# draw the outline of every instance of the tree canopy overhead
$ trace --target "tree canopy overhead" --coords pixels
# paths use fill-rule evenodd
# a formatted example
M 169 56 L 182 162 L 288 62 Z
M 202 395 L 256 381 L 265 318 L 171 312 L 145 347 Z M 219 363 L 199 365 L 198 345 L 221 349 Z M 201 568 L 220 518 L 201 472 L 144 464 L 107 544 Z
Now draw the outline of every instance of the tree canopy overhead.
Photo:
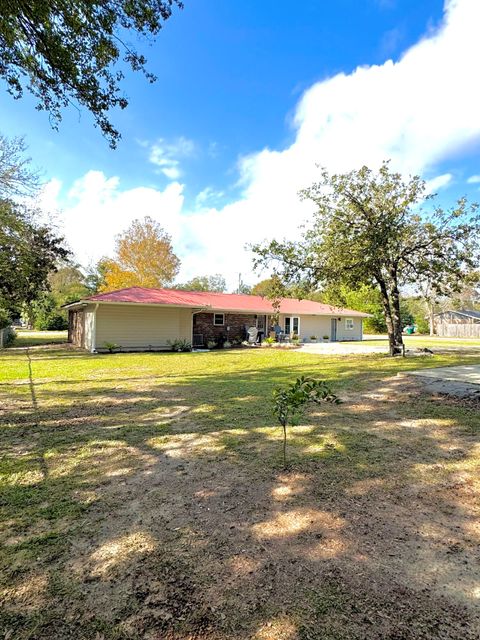
M 86 107 L 93 115 L 95 123 L 109 141 L 111 147 L 115 147 L 121 135 L 110 122 L 109 110 L 114 107 L 124 108 L 129 104 L 120 87 L 124 74 L 120 67 L 121 61 L 135 71 L 142 71 L 150 82 L 155 81 L 155 76 L 146 70 L 146 58 L 133 47 L 127 39 L 130 31 L 145 37 L 157 35 L 165 22 L 171 15 L 173 6 L 184 7 L 180 0 L 69 0 L 0 0 L 0 77 L 5 80 L 9 93 L 19 99 L 27 88 L 37 99 L 37 109 L 47 111 L 55 128 L 61 120 L 61 109 L 71 104 Z
M 306 282 L 312 287 L 344 284 L 354 288 L 363 285 L 376 287 L 380 293 L 392 354 L 399 351 L 403 346 L 400 301 L 400 286 L 428 280 L 438 294 L 460 287 L 468 273 L 478 267 L 480 256 L 480 218 L 477 205 L 468 205 L 465 199 L 461 199 L 449 211 L 433 204 L 433 196 L 426 194 L 424 181 L 417 176 L 405 181 L 399 173 L 391 171 L 388 162 L 384 162 L 377 173 L 366 167 L 343 174 L 330 175 L 326 170 L 322 170 L 320 181 L 300 193 L 301 197 L 313 201 L 316 207 L 311 224 L 299 242 L 272 242 L 254 247 L 257 257 L 254 264 L 263 267 L 274 263 L 274 271 L 284 282 Z

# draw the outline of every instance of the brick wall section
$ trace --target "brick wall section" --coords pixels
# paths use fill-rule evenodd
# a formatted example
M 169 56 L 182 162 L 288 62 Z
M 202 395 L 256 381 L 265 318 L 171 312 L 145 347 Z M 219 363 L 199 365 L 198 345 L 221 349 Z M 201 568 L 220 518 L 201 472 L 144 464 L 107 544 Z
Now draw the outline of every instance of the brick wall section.
M 85 347 L 85 312 L 82 310 L 69 310 L 68 341 L 75 346 L 81 347 Z
M 209 340 L 215 340 L 222 336 L 227 340 L 237 339 L 244 340 L 246 336 L 245 331 L 245 325 L 250 326 L 255 326 L 256 320 L 256 315 L 225 313 L 225 321 L 223 326 L 216 326 L 213 324 L 214 318 L 214 313 L 198 313 L 193 316 L 193 334 L 202 334 L 205 346 Z

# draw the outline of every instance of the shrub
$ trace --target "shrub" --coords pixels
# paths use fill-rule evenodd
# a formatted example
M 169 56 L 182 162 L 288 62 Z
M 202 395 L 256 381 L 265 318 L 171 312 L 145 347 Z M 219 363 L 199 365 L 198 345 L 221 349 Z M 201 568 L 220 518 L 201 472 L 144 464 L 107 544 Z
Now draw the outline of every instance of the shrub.
M 3 331 L 3 347 L 7 347 L 12 345 L 17 337 L 17 334 L 11 325 L 6 327 L 0 330 L 1 331 Z
M 211 340 L 210 339 L 207 343 L 207 348 L 211 350 L 216 348 L 217 347 L 217 343 L 215 341 Z
M 68 329 L 68 321 L 62 314 L 58 313 L 54 313 L 39 317 L 35 323 L 35 329 L 43 331 L 62 331 Z
M 173 352 L 188 352 L 192 350 L 192 344 L 188 340 L 179 338 L 172 341 L 168 339 L 167 344 Z
M 224 344 L 224 348 L 231 348 L 232 344 L 231 342 L 227 340 Z
M 104 346 L 108 351 L 109 353 L 113 353 L 117 350 L 121 348 L 120 345 L 117 344 L 113 342 L 103 342 Z
M 317 336 L 316 335 L 312 335 L 311 337 L 310 335 L 310 339 L 311 341 L 315 341 L 317 340 Z
M 10 326 L 11 322 L 11 318 L 8 312 L 4 309 L 0 307 L 0 330 Z
M 275 338 L 271 337 L 267 337 L 266 339 L 265 337 L 264 343 L 268 346 L 272 346 L 275 342 Z
M 328 335 L 324 335 L 323 338 L 323 340 L 329 340 L 329 336 Z

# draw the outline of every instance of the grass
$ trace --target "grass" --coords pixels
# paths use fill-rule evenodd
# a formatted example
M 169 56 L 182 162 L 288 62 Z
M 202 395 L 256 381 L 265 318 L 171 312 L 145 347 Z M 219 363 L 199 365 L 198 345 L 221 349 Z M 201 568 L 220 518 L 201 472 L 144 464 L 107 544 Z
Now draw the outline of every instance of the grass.
M 67 331 L 38 331 L 16 328 L 15 330 L 17 335 L 15 340 L 11 347 L 26 347 L 53 344 L 59 344 L 66 343 L 68 338 Z
M 425 357 L 391 359 L 382 355 L 325 356 L 279 350 L 246 350 L 190 354 L 130 354 L 94 355 L 59 347 L 0 351 L 0 612 L 0 635 L 21 640 L 37 638 L 203 638 L 207 639 L 262 638 L 470 638 L 469 625 L 475 616 L 475 555 L 479 537 L 474 500 L 478 493 L 480 420 L 477 411 L 470 406 L 440 401 L 403 384 L 396 374 L 423 367 L 480 363 L 480 352 L 466 348 Z M 273 421 L 269 401 L 273 388 L 303 374 L 327 379 L 345 402 L 337 407 L 323 405 L 308 413 L 303 423 L 288 432 L 289 472 L 282 471 L 281 430 Z

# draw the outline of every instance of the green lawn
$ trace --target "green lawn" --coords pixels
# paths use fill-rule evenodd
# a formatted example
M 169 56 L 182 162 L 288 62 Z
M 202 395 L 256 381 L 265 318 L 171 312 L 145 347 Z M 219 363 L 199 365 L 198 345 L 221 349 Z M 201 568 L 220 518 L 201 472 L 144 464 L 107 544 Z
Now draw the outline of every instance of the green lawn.
M 446 347 L 453 348 L 480 348 L 480 340 L 476 339 L 448 338 L 424 335 L 414 335 L 410 336 L 404 335 L 403 339 L 407 348 L 418 348 L 427 347 L 433 349 L 441 349 Z M 366 335 L 364 342 L 373 346 L 384 346 L 388 351 L 388 337 L 382 336 Z M 355 344 L 362 344 L 362 342 L 355 342 Z
M 286 640 L 478 638 L 479 448 L 480 420 L 477 408 L 425 395 L 417 385 L 395 374 L 418 368 L 480 362 L 480 352 L 467 349 L 424 357 L 390 359 L 380 354 L 329 357 L 292 351 L 246 350 L 190 354 L 131 354 L 93 355 L 61 347 L 0 351 L 0 639 L 125 639 Z M 281 466 L 281 432 L 270 415 L 271 389 L 303 374 L 327 379 L 344 403 L 313 408 L 288 435 L 289 470 Z
M 14 343 L 10 346 L 15 347 L 27 347 L 41 345 L 67 343 L 67 331 L 38 331 L 22 329 L 16 329 L 16 337 Z

